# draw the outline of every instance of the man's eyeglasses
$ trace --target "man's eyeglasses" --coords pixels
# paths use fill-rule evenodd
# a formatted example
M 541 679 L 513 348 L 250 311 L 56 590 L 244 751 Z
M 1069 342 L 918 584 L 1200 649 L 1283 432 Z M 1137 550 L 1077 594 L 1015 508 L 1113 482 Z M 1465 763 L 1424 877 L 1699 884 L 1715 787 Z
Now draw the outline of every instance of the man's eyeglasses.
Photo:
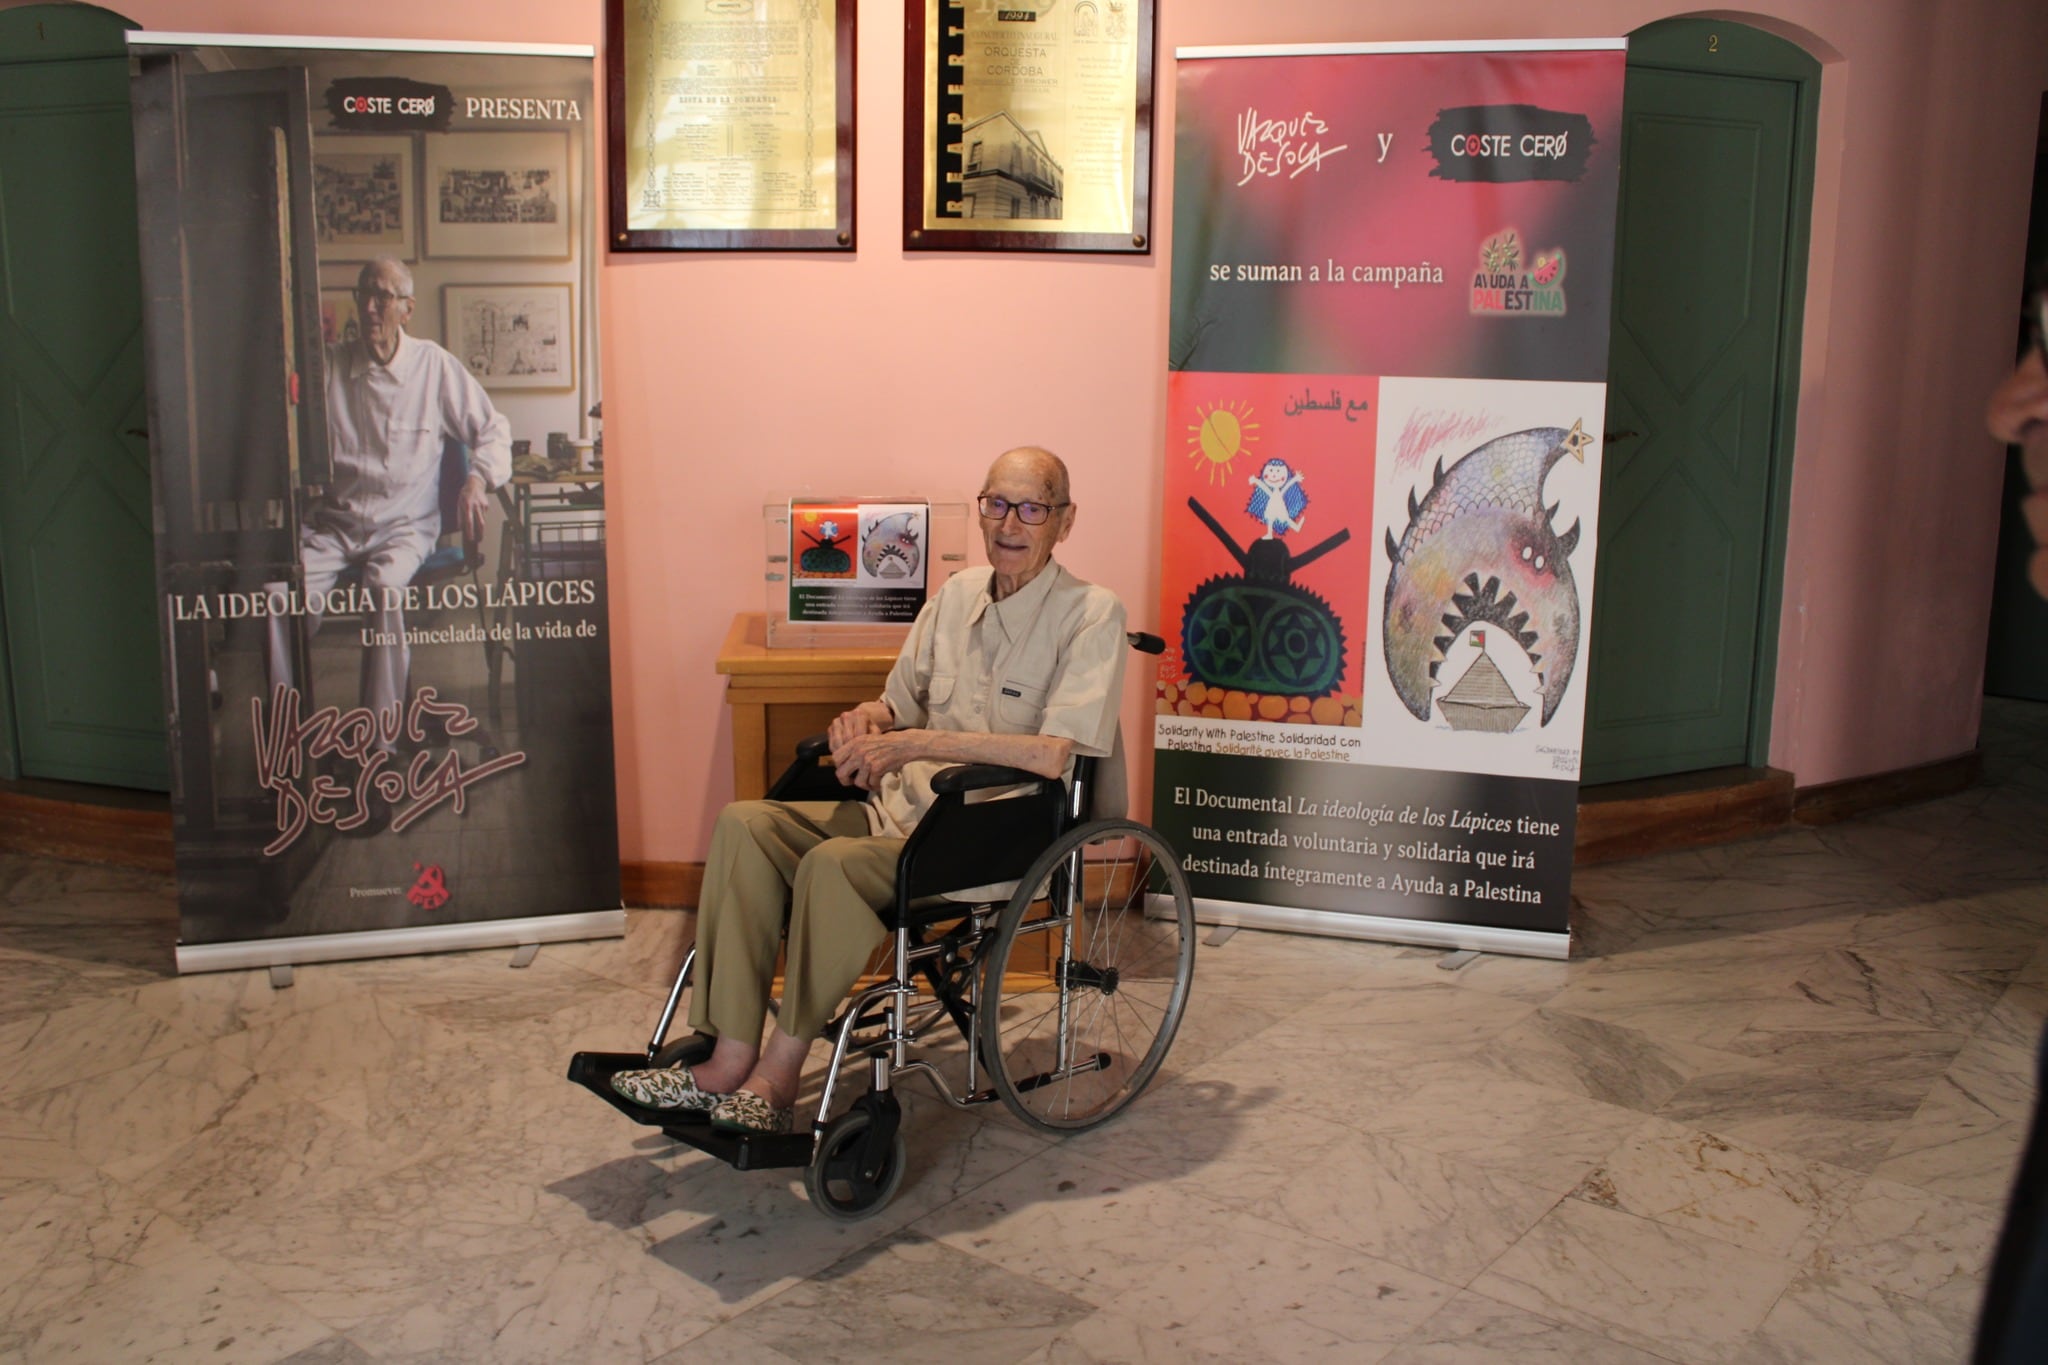
M 394 293 L 387 290 L 357 288 L 352 291 L 360 306 L 367 306 L 374 303 L 383 308 L 390 308 L 399 302 L 410 301 L 414 296 Z
M 1002 522 L 1013 510 L 1024 525 L 1039 525 L 1046 522 L 1052 511 L 1069 506 L 1070 502 L 1049 503 L 1033 501 L 1012 502 L 998 496 L 983 494 L 977 500 L 979 514 L 990 522 Z

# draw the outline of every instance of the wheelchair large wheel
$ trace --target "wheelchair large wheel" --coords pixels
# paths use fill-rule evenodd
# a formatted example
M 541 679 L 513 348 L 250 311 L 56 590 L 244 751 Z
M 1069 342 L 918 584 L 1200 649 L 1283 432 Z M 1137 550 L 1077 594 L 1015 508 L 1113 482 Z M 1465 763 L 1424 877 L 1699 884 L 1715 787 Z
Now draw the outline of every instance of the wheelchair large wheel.
M 1151 828 L 1130 820 L 1104 820 L 1075 827 L 1038 857 L 1004 910 L 986 955 L 976 1028 L 980 1054 L 991 1070 L 993 1088 L 1010 1110 L 1033 1127 L 1054 1131 L 1087 1129 L 1112 1117 L 1144 1090 L 1165 1058 L 1184 1011 L 1192 978 L 1195 925 L 1187 882 L 1169 845 Z

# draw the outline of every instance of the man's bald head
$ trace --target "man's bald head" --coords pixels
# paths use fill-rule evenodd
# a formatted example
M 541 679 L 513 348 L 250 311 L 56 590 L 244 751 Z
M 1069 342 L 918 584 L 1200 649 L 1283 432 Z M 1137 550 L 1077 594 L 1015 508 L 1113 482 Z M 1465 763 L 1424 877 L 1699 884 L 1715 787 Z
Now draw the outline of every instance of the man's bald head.
M 357 289 L 367 291 L 380 287 L 402 298 L 412 298 L 415 290 L 413 275 L 405 264 L 392 256 L 380 255 L 367 262 L 359 273 Z
M 1027 480 L 1035 484 L 1040 495 L 1037 499 L 1056 506 L 1070 502 L 1070 485 L 1067 467 L 1057 455 L 1040 446 L 1023 446 L 1004 452 L 992 465 L 984 482 L 987 487 L 1014 480 Z
M 998 602 L 1027 584 L 1049 563 L 1055 546 L 1068 536 L 1076 511 L 1070 503 L 1068 473 L 1063 461 L 1042 447 L 1024 446 L 1005 452 L 991 465 L 978 502 L 985 545 L 994 574 L 990 593 Z M 987 509 L 991 506 L 1003 508 L 1003 516 L 992 520 Z M 1030 515 L 1041 519 L 1031 523 L 1024 520 L 1028 506 Z

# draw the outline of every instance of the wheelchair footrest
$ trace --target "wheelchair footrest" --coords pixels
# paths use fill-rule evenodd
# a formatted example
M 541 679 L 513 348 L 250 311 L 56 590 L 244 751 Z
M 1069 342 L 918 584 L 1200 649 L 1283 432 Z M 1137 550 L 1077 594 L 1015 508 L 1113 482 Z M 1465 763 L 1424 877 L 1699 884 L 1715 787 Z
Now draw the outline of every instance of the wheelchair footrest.
M 704 1114 L 654 1109 L 637 1104 L 611 1088 L 610 1079 L 616 1072 L 646 1068 L 649 1064 L 644 1054 L 579 1052 L 573 1055 L 566 1078 L 590 1091 L 635 1122 L 660 1129 L 667 1135 L 743 1170 L 808 1166 L 812 1156 L 815 1136 L 809 1129 L 782 1135 L 742 1135 L 713 1130 Z

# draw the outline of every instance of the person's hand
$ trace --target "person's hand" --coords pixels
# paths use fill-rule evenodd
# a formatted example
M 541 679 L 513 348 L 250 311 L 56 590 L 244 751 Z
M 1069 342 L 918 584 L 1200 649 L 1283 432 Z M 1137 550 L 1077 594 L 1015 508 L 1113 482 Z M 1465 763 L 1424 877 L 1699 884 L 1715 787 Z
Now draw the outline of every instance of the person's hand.
M 845 745 L 834 747 L 835 774 L 842 784 L 868 791 L 874 791 L 881 778 L 900 769 L 916 755 L 910 731 L 880 731 L 850 739 Z
M 2007 444 L 2021 443 L 2027 430 L 2033 423 L 2048 422 L 2048 365 L 2044 365 L 2042 350 L 2031 349 L 2014 371 L 1999 386 L 1990 399 L 1986 416 L 1987 427 L 1995 439 Z
M 831 723 L 828 732 L 830 751 L 836 764 L 842 750 L 850 741 L 871 734 L 885 731 L 890 727 L 887 718 L 877 713 L 885 709 L 878 703 L 868 702 L 840 714 Z
M 473 471 L 466 479 L 458 496 L 458 518 L 464 541 L 476 545 L 483 540 L 489 501 L 484 477 Z

